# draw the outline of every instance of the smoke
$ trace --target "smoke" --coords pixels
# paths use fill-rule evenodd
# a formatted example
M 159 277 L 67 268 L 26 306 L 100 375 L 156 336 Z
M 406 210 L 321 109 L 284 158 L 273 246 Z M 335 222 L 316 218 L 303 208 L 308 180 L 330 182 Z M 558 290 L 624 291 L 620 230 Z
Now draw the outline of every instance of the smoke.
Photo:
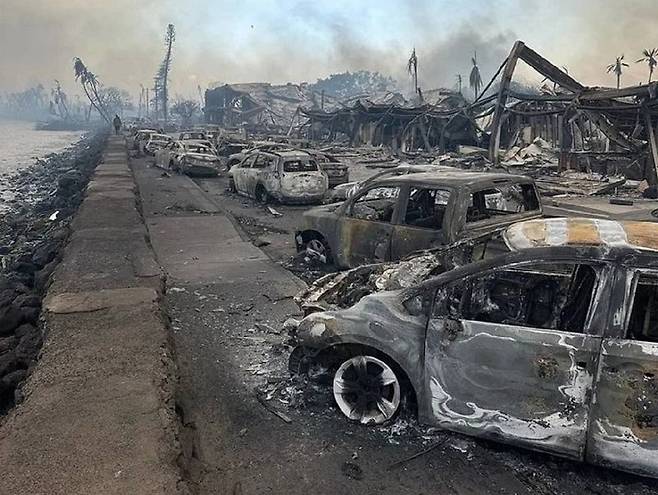
M 193 0 L 184 3 L 177 0 L 0 0 L 0 90 L 19 90 L 40 81 L 48 88 L 58 78 L 68 92 L 76 91 L 71 60 L 78 55 L 105 84 L 119 86 L 136 95 L 141 83 L 149 87 L 164 52 L 163 33 L 169 21 L 175 24 L 177 32 L 170 86 L 173 93 L 195 98 L 197 86 L 206 87 L 211 81 L 240 82 L 269 81 L 274 83 L 310 81 L 341 71 L 374 70 L 390 75 L 409 86 L 406 63 L 413 47 L 418 55 L 420 84 L 425 89 L 454 86 L 460 73 L 466 86 L 475 50 L 485 84 L 509 52 L 515 39 L 521 39 L 559 66 L 567 66 L 571 74 L 586 85 L 615 84 L 604 68 L 623 52 L 630 66 L 621 82 L 632 85 L 647 79 L 646 66 L 634 63 L 643 49 L 658 45 L 651 28 L 658 11 L 656 0 L 628 0 L 622 4 L 615 0 L 566 1 L 508 0 L 494 6 L 484 0 L 460 4 L 439 0 L 360 2 L 334 0 L 330 3 L 313 1 Z M 519 77 L 534 81 L 532 73 L 520 67 Z

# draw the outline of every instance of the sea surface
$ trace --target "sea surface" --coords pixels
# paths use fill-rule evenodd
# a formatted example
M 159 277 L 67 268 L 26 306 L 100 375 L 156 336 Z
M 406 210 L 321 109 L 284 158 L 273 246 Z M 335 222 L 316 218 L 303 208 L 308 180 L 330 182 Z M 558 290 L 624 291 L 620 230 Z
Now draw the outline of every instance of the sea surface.
M 0 119 L 0 176 L 4 177 L 33 164 L 36 158 L 42 158 L 51 153 L 56 153 L 63 150 L 78 141 L 83 135 L 83 131 L 37 131 L 33 122 L 5 120 Z
M 36 158 L 43 158 L 49 154 L 62 151 L 79 140 L 84 135 L 83 131 L 37 131 L 33 122 L 6 120 L 0 119 L 0 214 L 9 207 L 8 203 L 13 197 L 11 175 L 35 163 Z

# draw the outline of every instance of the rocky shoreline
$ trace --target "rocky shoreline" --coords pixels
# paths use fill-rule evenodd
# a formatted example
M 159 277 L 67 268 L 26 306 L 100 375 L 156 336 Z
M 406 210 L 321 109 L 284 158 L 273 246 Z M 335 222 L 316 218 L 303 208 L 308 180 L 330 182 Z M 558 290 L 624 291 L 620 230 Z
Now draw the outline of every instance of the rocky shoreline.
M 50 155 L 8 179 L 7 183 L 11 185 L 13 198 L 5 202 L 6 211 L 0 215 L 0 415 L 4 414 L 21 399 L 20 386 L 36 362 L 44 338 L 44 330 L 40 324 L 41 301 L 51 275 L 60 259 L 60 253 L 69 234 L 69 225 L 82 200 L 84 190 L 96 166 L 101 160 L 108 134 L 106 130 L 92 132 L 68 149 L 60 153 Z

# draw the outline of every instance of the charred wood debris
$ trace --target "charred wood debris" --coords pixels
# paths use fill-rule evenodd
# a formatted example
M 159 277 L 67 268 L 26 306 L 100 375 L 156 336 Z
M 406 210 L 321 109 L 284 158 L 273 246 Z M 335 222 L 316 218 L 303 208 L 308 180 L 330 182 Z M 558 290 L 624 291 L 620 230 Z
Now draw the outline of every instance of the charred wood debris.
M 385 91 L 342 100 L 312 91 L 308 86 L 291 84 L 276 86 L 265 83 L 225 85 L 206 91 L 204 112 L 207 123 L 237 129 L 254 139 L 283 140 L 329 152 L 342 160 L 372 168 L 387 168 L 402 163 L 431 163 L 478 170 L 498 169 L 534 177 L 544 196 L 617 195 L 636 199 L 657 197 L 658 145 L 654 134 L 658 119 L 657 82 L 618 89 L 585 86 L 518 40 L 506 59 L 475 101 L 469 102 L 459 92 L 445 89 L 431 90 L 409 103 L 401 94 Z M 519 59 L 546 78 L 538 94 L 517 93 L 511 83 Z

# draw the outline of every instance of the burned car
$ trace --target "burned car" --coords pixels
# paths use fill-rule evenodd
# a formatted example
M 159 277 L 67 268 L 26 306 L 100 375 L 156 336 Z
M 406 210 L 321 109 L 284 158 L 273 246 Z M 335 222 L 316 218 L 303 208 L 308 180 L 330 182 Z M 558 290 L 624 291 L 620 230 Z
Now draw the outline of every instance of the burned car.
M 290 368 L 298 373 L 317 361 L 332 370 L 334 401 L 347 418 L 365 424 L 380 424 L 395 418 L 406 395 L 416 399 L 419 421 L 454 431 L 658 478 L 658 224 L 645 222 L 624 222 L 579 218 L 559 218 L 524 221 L 508 228 L 504 234 L 510 253 L 451 269 L 412 288 L 369 295 L 349 309 L 313 313 L 302 320 L 293 333 L 298 345 L 290 356 Z
M 149 140 L 152 135 L 158 134 L 158 131 L 150 129 L 140 129 L 134 134 L 132 141 L 132 149 L 137 150 L 140 154 L 144 154 L 144 146 Z
M 320 168 L 315 160 L 307 153 L 300 151 L 281 151 L 279 152 L 252 152 L 237 166 L 229 170 L 229 186 L 234 192 L 251 197 L 263 203 L 274 200 L 286 203 L 293 203 L 300 204 L 321 202 L 328 188 L 328 177 Z
M 291 144 L 268 141 L 264 141 L 262 142 L 254 142 L 250 147 L 244 148 L 228 156 L 227 165 L 229 169 L 240 163 L 251 153 L 260 151 L 265 152 L 272 152 L 286 150 L 291 150 Z
M 314 208 L 304 213 L 302 227 L 295 235 L 297 251 L 311 250 L 339 267 L 347 268 L 378 261 L 397 260 L 415 251 L 433 247 L 449 245 L 461 239 L 499 230 L 515 222 L 542 216 L 542 207 L 533 180 L 522 176 L 464 171 L 445 167 L 436 171 L 381 178 L 365 182 L 356 194 L 341 204 L 330 204 Z
M 171 136 L 163 134 L 151 134 L 148 140 L 144 146 L 143 150 L 146 155 L 154 156 L 156 151 L 166 148 L 169 144 L 173 142 L 173 138 Z
M 190 176 L 199 177 L 210 177 L 218 175 L 221 167 L 219 158 L 214 154 L 214 150 L 207 141 L 186 140 L 172 142 L 166 147 L 157 151 L 155 155 L 155 164 L 159 167 L 179 172 Z
M 186 130 L 188 131 L 183 131 L 179 133 L 178 141 L 193 140 L 207 140 L 208 138 L 205 131 L 201 130 Z
M 316 161 L 325 172 L 327 174 L 329 182 L 329 189 L 339 185 L 344 184 L 349 182 L 349 169 L 347 164 L 343 163 L 331 154 L 315 150 L 307 149 L 302 150 L 308 153 L 315 158 Z

